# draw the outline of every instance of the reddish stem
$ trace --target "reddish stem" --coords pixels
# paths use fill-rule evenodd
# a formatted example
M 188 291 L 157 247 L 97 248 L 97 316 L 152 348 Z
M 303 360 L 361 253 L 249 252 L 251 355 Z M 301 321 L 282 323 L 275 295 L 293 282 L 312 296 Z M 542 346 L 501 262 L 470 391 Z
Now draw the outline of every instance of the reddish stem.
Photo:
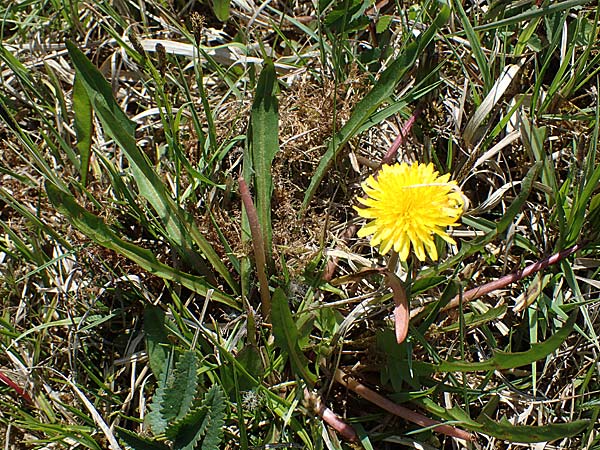
M 247 215 L 251 233 L 258 280 L 259 284 L 261 299 L 261 310 L 265 321 L 269 321 L 271 309 L 271 301 L 267 276 L 266 273 L 266 259 L 264 241 L 262 234 L 257 212 L 255 207 L 247 184 L 242 175 L 239 178 L 239 189 L 243 204 Z
M 359 438 L 354 428 L 345 422 L 331 410 L 324 405 L 319 397 L 310 393 L 305 387 L 304 394 L 305 400 L 306 400 L 314 412 L 318 415 L 341 436 L 346 440 L 350 442 L 358 442 Z
M 518 270 L 493 281 L 469 290 L 462 294 L 462 302 L 465 303 L 474 300 L 498 289 L 503 288 L 513 283 L 542 270 L 551 265 L 555 264 L 578 251 L 585 245 L 583 244 L 576 244 L 568 248 L 543 259 L 526 267 L 522 270 Z M 461 296 L 457 295 L 441 310 L 444 311 L 458 307 L 461 301 Z
M 398 150 L 403 143 L 406 137 L 409 133 L 422 111 L 422 107 L 419 103 L 411 116 L 403 126 L 395 140 L 382 159 L 381 164 L 390 164 L 395 161 Z
M 427 417 L 402 406 L 396 404 L 368 388 L 352 378 L 339 369 L 335 370 L 335 380 L 339 383 L 348 388 L 372 403 L 391 413 L 416 424 L 423 427 L 431 427 L 435 431 L 450 436 L 468 441 L 473 440 L 473 435 L 470 433 L 452 426 L 442 424 L 438 421 Z
M 4 382 L 8 386 L 14 390 L 21 398 L 31 405 L 34 404 L 32 399 L 28 393 L 22 388 L 14 382 L 2 372 L 0 372 L 0 381 Z

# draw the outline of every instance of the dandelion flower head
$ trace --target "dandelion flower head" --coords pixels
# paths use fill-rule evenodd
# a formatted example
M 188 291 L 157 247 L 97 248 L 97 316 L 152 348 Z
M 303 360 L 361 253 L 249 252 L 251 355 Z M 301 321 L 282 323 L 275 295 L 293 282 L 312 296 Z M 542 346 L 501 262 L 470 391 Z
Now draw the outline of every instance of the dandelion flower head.
M 457 226 L 457 221 L 462 213 L 464 205 L 462 194 L 455 181 L 450 181 L 450 174 L 440 176 L 431 163 L 427 164 L 415 163 L 411 165 L 404 163 L 391 165 L 383 165 L 376 178 L 371 176 L 361 184 L 367 198 L 357 198 L 364 207 L 354 207 L 360 216 L 371 220 L 358 231 L 358 237 L 372 236 L 370 242 L 371 247 L 380 246 L 379 250 L 381 254 L 387 254 L 392 247 L 398 254 L 401 260 L 405 262 L 409 254 L 411 245 L 417 258 L 424 262 L 426 250 L 432 260 L 437 260 L 438 256 L 433 235 L 438 235 L 451 245 L 456 243 L 446 232 L 447 226 Z

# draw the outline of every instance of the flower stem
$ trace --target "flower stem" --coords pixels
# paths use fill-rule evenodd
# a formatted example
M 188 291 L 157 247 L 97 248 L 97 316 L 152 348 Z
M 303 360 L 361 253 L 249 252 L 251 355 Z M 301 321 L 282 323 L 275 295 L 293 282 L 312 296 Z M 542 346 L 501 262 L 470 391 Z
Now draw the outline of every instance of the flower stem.
M 271 310 L 271 301 L 268 281 L 266 273 L 266 259 L 264 241 L 262 234 L 257 212 L 254 204 L 247 184 L 242 175 L 239 178 L 239 189 L 243 204 L 247 215 L 251 233 L 259 287 L 261 298 L 261 311 L 265 321 L 269 322 Z
M 336 432 L 346 440 L 350 442 L 357 442 L 359 439 L 357 434 L 353 427 L 345 422 L 330 409 L 323 404 L 321 398 L 315 394 L 311 393 L 308 389 L 304 388 L 304 399 L 309 405 L 313 411 L 323 419 L 323 421 L 333 428 Z
M 549 266 L 557 263 L 581 249 L 585 244 L 576 244 L 568 248 L 543 259 L 524 268 L 495 280 L 474 288 L 462 293 L 462 300 L 463 304 L 476 299 L 496 290 L 502 288 L 542 270 Z M 461 301 L 460 296 L 456 295 L 442 310 L 443 311 L 458 307 Z
M 336 369 L 334 377 L 337 382 L 351 390 L 372 403 L 393 414 L 423 427 L 431 427 L 434 431 L 471 442 L 473 438 L 472 434 L 468 432 L 449 425 L 445 425 L 435 420 L 397 404 L 366 387 L 339 369 Z

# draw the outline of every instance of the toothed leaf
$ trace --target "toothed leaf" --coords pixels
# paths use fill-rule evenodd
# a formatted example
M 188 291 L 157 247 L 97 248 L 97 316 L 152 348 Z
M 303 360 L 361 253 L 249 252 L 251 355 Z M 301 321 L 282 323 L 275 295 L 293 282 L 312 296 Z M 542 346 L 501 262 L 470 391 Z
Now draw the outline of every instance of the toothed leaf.
M 161 405 L 161 413 L 166 417 L 169 422 L 183 418 L 191 409 L 196 394 L 197 384 L 197 358 L 194 351 L 188 351 L 181 356 L 176 365 L 172 380 L 169 384 L 170 388 L 164 401 Z
M 226 406 L 224 393 L 220 387 L 216 385 L 209 389 L 204 398 L 204 404 L 209 407 L 208 420 L 205 437 L 202 443 L 201 450 L 210 450 L 217 449 L 223 437 L 223 430 Z
M 162 405 L 165 400 L 167 394 L 166 393 L 169 389 L 169 378 L 172 376 L 171 371 L 168 365 L 161 373 L 159 378 L 157 387 L 152 398 L 151 404 L 149 406 L 150 410 L 145 419 L 147 426 L 151 429 L 154 434 L 160 434 L 164 432 L 168 425 L 168 420 L 162 413 Z
M 201 406 L 191 411 L 182 419 L 173 424 L 166 432 L 167 436 L 173 441 L 173 450 L 192 450 L 196 449 L 209 450 L 214 450 L 218 449 L 223 436 L 223 430 L 225 410 L 225 400 L 223 392 L 219 386 L 215 385 L 210 388 L 205 395 Z
M 143 437 L 135 433 L 119 427 L 117 427 L 116 431 L 121 441 L 125 443 L 126 447 L 135 450 L 169 450 L 169 447 L 164 444 L 151 439 L 146 437 Z

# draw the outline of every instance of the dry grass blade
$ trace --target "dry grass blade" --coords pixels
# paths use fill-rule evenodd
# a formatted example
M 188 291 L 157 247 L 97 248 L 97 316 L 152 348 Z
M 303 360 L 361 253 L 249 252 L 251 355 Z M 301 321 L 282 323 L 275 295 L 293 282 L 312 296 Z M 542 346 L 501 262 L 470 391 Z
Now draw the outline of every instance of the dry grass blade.
M 517 64 L 512 64 L 505 67 L 503 71 L 495 82 L 490 91 L 469 120 L 463 132 L 463 139 L 468 146 L 473 146 L 478 139 L 476 135 L 481 128 L 485 119 L 494 108 L 497 107 L 499 102 L 523 66 L 526 60 L 522 60 Z

